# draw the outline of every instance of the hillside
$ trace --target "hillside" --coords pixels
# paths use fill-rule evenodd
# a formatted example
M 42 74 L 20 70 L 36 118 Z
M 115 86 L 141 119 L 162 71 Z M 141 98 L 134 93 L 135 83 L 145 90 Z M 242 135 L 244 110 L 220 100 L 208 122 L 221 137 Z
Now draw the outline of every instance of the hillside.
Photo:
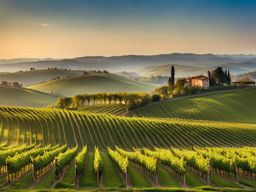
M 252 80 L 256 81 L 256 71 L 252 72 L 243 74 L 237 76 L 237 80 L 247 78 L 254 79 Z
M 23 88 L 17 88 L 6 86 L 4 86 L 0 85 L 0 105 L 11 106 L 24 106 L 37 107 L 41 107 L 45 106 L 52 105 L 56 102 L 57 98 L 53 96 L 43 93 L 36 91 L 31 90 Z
M 8 144 L 20 143 L 40 143 L 44 145 L 53 144 L 66 144 L 70 146 L 80 145 L 81 146 L 86 144 L 90 150 L 94 149 L 94 145 L 104 149 L 108 146 L 112 147 L 116 145 L 124 148 L 141 147 L 167 147 L 174 146 L 178 147 L 199 146 L 234 146 L 255 145 L 256 141 L 256 124 L 234 123 L 210 121 L 202 121 L 175 119 L 166 119 L 164 120 L 156 119 L 134 118 L 95 114 L 91 113 L 74 111 L 38 108 L 26 108 L 0 107 L 0 143 L 8 142 Z M 15 121 L 8 121 L 11 119 L 15 119 Z
M 28 70 L 32 67 L 39 69 L 52 68 L 66 68 L 74 70 L 107 70 L 113 73 L 124 71 L 131 72 L 136 72 L 141 75 L 146 74 L 152 74 L 152 68 L 156 68 L 154 71 L 158 72 L 163 70 L 165 65 L 171 65 L 169 64 L 180 66 L 180 71 L 176 73 L 179 76 L 187 76 L 191 75 L 189 69 L 193 70 L 194 68 L 198 67 L 197 69 L 205 73 L 209 70 L 217 66 L 222 66 L 231 69 L 231 73 L 244 73 L 249 72 L 256 69 L 255 62 L 256 55 L 225 55 L 203 54 L 181 53 L 170 53 L 172 54 L 148 55 L 129 55 L 105 57 L 103 56 L 92 56 L 82 57 L 67 59 L 56 59 L 30 60 L 26 59 L 12 60 L 8 60 L 0 61 L 0 71 L 5 71 L 14 72 L 18 70 Z M 149 70 L 150 73 L 146 72 Z
M 62 77 L 74 77 L 79 76 L 83 73 L 82 71 L 70 70 L 53 69 L 49 70 L 48 69 L 44 69 L 42 70 L 33 70 L 20 72 L 6 73 L 0 73 L 0 81 L 10 81 L 12 82 L 17 81 L 25 86 L 32 85 L 48 81 L 58 77 L 64 78 Z
M 114 114 L 112 115 L 122 115 L 126 113 L 127 113 L 127 109 L 126 105 L 122 104 L 101 104 L 103 105 L 98 105 L 86 106 L 81 110 L 94 113 Z
M 78 94 L 87 93 L 110 92 L 149 92 L 156 88 L 152 85 L 139 82 L 117 75 L 111 74 L 101 74 L 93 73 L 95 74 L 83 75 L 78 77 L 61 79 L 59 80 L 55 80 L 44 83 L 38 84 L 33 86 L 29 86 L 30 89 L 38 90 L 44 92 L 51 93 L 56 93 L 65 96 L 73 96 Z
M 256 88 L 250 88 L 252 89 L 236 90 L 230 92 L 216 93 L 212 93 L 208 95 L 200 96 L 196 96 L 173 99 L 150 105 L 136 111 L 132 112 L 132 115 L 143 117 L 171 118 L 195 119 L 200 120 L 228 121 L 239 122 L 256 123 L 256 102 L 254 101 L 256 96 Z

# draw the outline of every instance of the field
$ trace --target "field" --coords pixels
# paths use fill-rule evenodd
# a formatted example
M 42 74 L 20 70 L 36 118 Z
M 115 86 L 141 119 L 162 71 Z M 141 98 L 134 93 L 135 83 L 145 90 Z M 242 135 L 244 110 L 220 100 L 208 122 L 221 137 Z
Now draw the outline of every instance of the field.
M 11 106 L 19 106 L 38 107 L 45 107 L 50 105 L 54 105 L 57 99 L 57 97 L 44 93 L 24 88 L 17 88 L 6 86 L 4 86 L 0 85 L 0 105 Z
M 208 190 L 221 191 L 249 191 L 256 187 L 254 165 L 249 163 L 247 167 L 243 166 L 251 160 L 255 160 L 254 156 L 256 149 L 247 147 L 241 148 L 201 148 L 185 149 L 175 148 L 165 149 L 157 148 L 150 150 L 146 148 L 136 149 L 132 151 L 127 151 L 117 147 L 102 151 L 97 149 L 88 151 L 86 146 L 79 150 L 77 147 L 72 148 L 68 148 L 64 145 L 40 147 L 34 146 L 11 146 L 3 145 L 0 151 L 1 154 L 9 154 L 9 157 L 2 158 L 7 164 L 1 164 L 1 169 L 0 186 L 2 191 L 8 190 L 8 191 L 25 189 L 30 190 L 44 190 L 55 189 L 55 191 L 66 188 L 70 191 L 71 189 L 88 190 L 122 190 L 165 191 L 175 191 L 179 190 L 198 191 Z M 230 161 L 230 167 L 224 165 Z M 230 157 L 237 158 L 231 162 Z M 25 159 L 26 156 L 30 156 L 32 159 Z
M 133 112 L 132 115 L 143 117 L 169 118 L 178 118 L 189 119 L 206 120 L 236 122 L 256 123 L 256 102 L 253 101 L 255 97 L 256 93 L 255 87 L 250 89 L 240 90 L 235 90 L 230 92 L 220 93 L 215 93 L 204 96 L 198 96 L 185 98 L 181 98 L 165 101 L 147 106 L 143 108 Z
M 58 77 L 64 78 L 65 77 L 76 77 L 82 75 L 83 71 L 75 70 L 66 70 L 56 69 L 52 69 L 50 70 L 46 69 L 44 70 L 34 70 L 10 73 L 0 73 L 0 81 L 9 81 L 14 82 L 16 81 L 22 84 L 24 85 L 22 86 L 29 86 L 40 83 L 48 81 Z
M 78 77 L 61 79 L 47 82 L 35 85 L 28 87 L 31 89 L 49 93 L 53 92 L 65 96 L 72 96 L 83 93 L 88 93 L 111 92 L 123 92 L 121 91 L 128 92 L 148 92 L 152 91 L 155 87 L 154 85 L 138 82 L 118 75 L 112 74 L 102 74 L 95 73 L 91 74 L 85 75 Z
M 86 107 L 80 111 L 51 108 L 11 107 L 0 106 L 0 153 L 6 154 L 5 150 L 12 152 L 7 156 L 14 156 L 10 163 L 20 162 L 7 169 L 2 167 L 0 177 L 0 190 L 49 190 L 50 188 L 54 191 L 62 190 L 66 191 L 75 190 L 112 190 L 174 191 L 180 190 L 197 191 L 239 191 L 252 190 L 256 189 L 255 172 L 255 155 L 256 131 L 254 101 L 255 89 L 245 89 L 230 92 L 209 94 L 196 97 L 181 98 L 149 105 L 139 110 L 135 110 L 133 116 L 144 116 L 142 117 L 127 117 L 118 115 L 125 113 L 125 107 L 121 105 L 100 105 Z M 29 156 L 36 159 L 37 155 L 40 163 L 32 169 Z M 62 159 L 66 160 L 60 165 L 66 165 L 59 168 L 57 177 L 54 167 Z M 67 156 L 63 155 L 56 161 L 55 157 L 67 150 Z M 78 156 L 85 145 L 86 147 L 85 155 Z M 5 170 L 10 170 L 11 175 L 7 176 Z M 35 167 L 39 167 L 35 178 Z M 22 170 L 16 167 L 26 165 Z M 100 152 L 96 155 L 95 146 Z M 193 106 L 197 113 L 190 110 Z M 0 164 L 2 158 L 6 156 L 0 155 Z M 79 158 L 82 163 L 76 164 Z M 23 150 L 15 151 L 17 147 Z M 12 182 L 7 182 L 8 177 Z M 39 159 L 46 153 L 44 158 Z M 37 144 L 43 146 L 38 148 Z M 19 157 L 18 153 L 23 153 Z M 96 164 L 94 159 L 98 159 Z M 154 159 L 158 159 L 156 164 Z
M 123 104 L 104 104 L 100 105 L 90 106 L 86 106 L 81 110 L 94 113 L 114 114 L 112 115 L 122 115 L 127 113 L 127 107 Z
M 229 146 L 254 145 L 256 141 L 256 124 L 210 121 L 191 120 L 181 119 L 152 119 L 140 118 L 122 117 L 78 111 L 73 111 L 53 109 L 33 108 L 0 107 L 0 141 L 10 144 L 27 143 L 27 144 L 38 143 L 45 145 L 52 144 L 68 144 L 68 146 L 73 146 L 77 145 L 82 146 L 87 144 L 90 149 L 96 145 L 103 149 L 107 146 L 120 146 L 125 148 L 140 147 L 150 147 L 155 146 L 159 147 L 178 146 Z

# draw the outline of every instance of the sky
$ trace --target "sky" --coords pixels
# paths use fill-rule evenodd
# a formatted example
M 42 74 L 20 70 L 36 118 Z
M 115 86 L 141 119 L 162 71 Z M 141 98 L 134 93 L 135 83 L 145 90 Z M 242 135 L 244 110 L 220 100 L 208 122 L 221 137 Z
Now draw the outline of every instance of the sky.
M 248 54 L 256 54 L 256 0 L 0 0 L 0 58 L 70 58 L 80 56 L 93 56 L 100 55 L 105 56 L 134 54 L 139 55 L 161 54 L 177 52 L 184 53 Z

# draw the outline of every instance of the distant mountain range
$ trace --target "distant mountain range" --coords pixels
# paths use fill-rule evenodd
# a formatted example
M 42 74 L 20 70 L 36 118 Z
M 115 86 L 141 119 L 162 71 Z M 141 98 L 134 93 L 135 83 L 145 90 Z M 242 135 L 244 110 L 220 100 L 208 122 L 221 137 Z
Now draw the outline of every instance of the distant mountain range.
M 8 71 L 12 72 L 22 70 L 28 70 L 33 67 L 39 69 L 44 69 L 49 67 L 64 68 L 75 70 L 107 70 L 113 73 L 124 72 L 135 72 L 141 76 L 169 75 L 169 65 L 175 65 L 177 77 L 182 76 L 190 76 L 196 74 L 206 74 L 207 70 L 211 70 L 217 66 L 222 66 L 230 70 L 234 74 L 238 74 L 256 71 L 256 55 L 225 55 L 203 54 L 181 53 L 171 53 L 173 54 L 149 55 L 134 55 L 116 56 L 108 57 L 96 56 L 80 57 L 69 59 L 24 59 L 4 60 L 0 60 L 0 71 Z

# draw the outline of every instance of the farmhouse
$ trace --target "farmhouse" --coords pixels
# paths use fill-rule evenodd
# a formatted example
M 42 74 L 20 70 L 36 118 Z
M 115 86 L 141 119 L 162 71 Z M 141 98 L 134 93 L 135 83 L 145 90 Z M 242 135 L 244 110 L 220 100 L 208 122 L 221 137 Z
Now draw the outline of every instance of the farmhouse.
M 186 80 L 189 82 L 189 86 L 193 86 L 192 87 L 194 86 L 206 88 L 209 88 L 209 78 L 206 76 L 200 75 L 198 76 L 190 77 Z

